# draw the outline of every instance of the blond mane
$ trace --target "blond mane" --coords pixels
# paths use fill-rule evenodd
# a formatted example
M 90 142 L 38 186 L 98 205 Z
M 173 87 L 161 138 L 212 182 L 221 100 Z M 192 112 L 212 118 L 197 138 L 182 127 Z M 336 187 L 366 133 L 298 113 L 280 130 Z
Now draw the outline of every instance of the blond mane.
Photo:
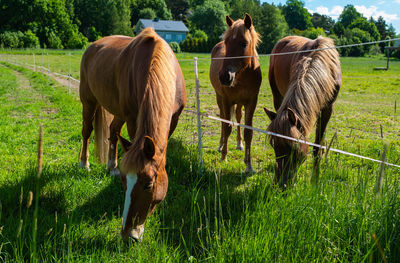
M 153 29 L 147 28 L 133 40 L 135 46 L 145 41 L 151 40 L 155 42 L 153 53 L 147 64 L 148 68 L 145 87 L 142 98 L 138 98 L 138 112 L 136 129 L 136 133 L 131 146 L 125 154 L 121 163 L 121 168 L 123 172 L 138 172 L 142 170 L 149 161 L 146 158 L 143 151 L 144 137 L 148 136 L 152 138 L 156 147 L 156 151 L 155 156 L 160 156 L 166 149 L 175 96 L 176 75 L 174 68 L 174 55 L 168 44 L 164 41 L 155 33 Z M 141 69 L 143 73 L 147 69 Z
M 334 48 L 320 51 L 314 51 L 307 55 L 301 58 L 298 62 L 293 64 L 291 68 L 291 77 L 288 90 L 277 113 L 277 116 L 267 129 L 275 131 L 279 131 L 285 134 L 299 137 L 300 134 L 292 134 L 291 128 L 287 123 L 287 109 L 290 108 L 297 116 L 303 131 L 302 135 L 307 136 L 311 131 L 321 110 L 332 101 L 335 93 L 336 77 L 340 64 L 338 51 Z M 330 47 L 334 46 L 333 40 L 328 38 L 318 37 L 315 41 L 313 48 L 317 49 Z

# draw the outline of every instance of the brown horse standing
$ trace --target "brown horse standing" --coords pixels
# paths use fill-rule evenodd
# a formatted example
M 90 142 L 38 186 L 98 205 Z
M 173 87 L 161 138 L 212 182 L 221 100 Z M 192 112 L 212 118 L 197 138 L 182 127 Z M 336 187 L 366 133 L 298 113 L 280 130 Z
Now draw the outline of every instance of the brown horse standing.
M 186 91 L 183 76 L 177 60 L 169 45 L 151 29 L 145 29 L 135 38 L 120 36 L 111 36 L 100 39 L 89 46 L 82 57 L 81 68 L 80 97 L 83 107 L 83 143 L 80 156 L 81 166 L 89 167 L 88 156 L 88 141 L 93 128 L 93 120 L 95 125 L 95 133 L 98 143 L 98 151 L 103 158 L 107 149 L 106 141 L 110 142 L 108 158 L 108 168 L 116 173 L 117 161 L 117 143 L 123 124 L 127 122 L 127 128 L 131 142 L 120 138 L 126 152 L 123 157 L 121 165 L 122 179 L 125 190 L 125 202 L 123 214 L 123 227 L 121 233 L 124 240 L 131 238 L 135 240 L 140 240 L 144 230 L 144 223 L 147 215 L 151 214 L 157 204 L 164 199 L 168 185 L 168 180 L 165 168 L 166 158 L 167 140 L 177 126 L 178 118 L 186 103 Z M 106 133 L 109 128 L 110 138 Z M 111 118 L 114 118 L 108 128 Z
M 339 55 L 336 49 L 327 49 L 323 50 L 285 55 L 270 56 L 269 80 L 274 99 L 275 113 L 263 108 L 272 121 L 267 130 L 296 138 L 303 138 L 309 135 L 316 121 L 317 122 L 315 143 L 319 145 L 323 138 L 326 127 L 332 113 L 333 104 L 336 99 L 341 86 L 341 72 Z M 275 183 L 279 182 L 282 187 L 286 187 L 288 180 L 292 179 L 301 163 L 305 160 L 308 150 L 308 145 L 303 144 L 272 136 L 270 142 L 275 151 L 276 158 Z M 273 54 L 334 47 L 334 42 L 330 38 L 319 37 L 314 40 L 297 36 L 290 36 L 282 39 L 275 46 L 272 52 Z M 314 170 L 319 168 L 319 153 L 318 148 L 314 146 Z
M 220 110 L 220 117 L 227 120 L 231 120 L 231 115 L 236 111 L 236 120 L 240 123 L 242 115 L 242 108 L 244 105 L 245 111 L 245 124 L 251 126 L 254 112 L 256 107 L 260 85 L 262 80 L 261 72 L 256 48 L 260 40 L 258 33 L 255 30 L 250 15 L 246 14 L 244 20 L 240 19 L 234 21 L 228 16 L 226 16 L 226 22 L 229 27 L 224 36 L 224 40 L 215 45 L 212 51 L 212 58 L 210 69 L 210 79 L 216 93 L 217 103 Z M 232 130 L 231 125 L 222 122 L 219 151 L 221 151 L 221 160 L 225 160 L 228 150 L 227 143 Z M 253 172 L 250 154 L 251 150 L 252 130 L 244 129 L 245 151 L 245 156 L 244 161 L 246 165 L 246 172 Z M 237 127 L 237 148 L 243 150 L 240 127 Z M 233 59 L 216 59 L 214 58 L 241 57 Z

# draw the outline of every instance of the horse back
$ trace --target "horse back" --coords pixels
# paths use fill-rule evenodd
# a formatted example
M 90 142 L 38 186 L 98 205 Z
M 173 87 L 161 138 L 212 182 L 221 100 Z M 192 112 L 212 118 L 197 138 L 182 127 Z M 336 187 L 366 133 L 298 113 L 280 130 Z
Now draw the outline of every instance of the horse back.
M 276 88 L 283 98 L 286 93 L 289 87 L 291 76 L 292 67 L 293 61 L 298 59 L 298 54 L 290 54 L 286 55 L 273 55 L 270 57 L 269 74 L 269 81 L 272 88 Z M 303 37 L 293 36 L 289 36 L 280 40 L 274 47 L 271 54 L 276 54 L 290 52 L 295 52 L 305 48 L 305 44 L 311 40 Z
M 118 96 L 119 91 L 116 79 L 116 74 L 115 69 L 118 62 L 119 55 L 128 44 L 132 42 L 133 38 L 124 36 L 108 36 L 96 41 L 87 48 L 82 57 L 81 66 L 81 77 L 80 94 L 81 100 L 92 100 L 101 105 L 114 115 L 121 115 L 119 108 Z M 109 95 L 113 93 L 113 97 Z

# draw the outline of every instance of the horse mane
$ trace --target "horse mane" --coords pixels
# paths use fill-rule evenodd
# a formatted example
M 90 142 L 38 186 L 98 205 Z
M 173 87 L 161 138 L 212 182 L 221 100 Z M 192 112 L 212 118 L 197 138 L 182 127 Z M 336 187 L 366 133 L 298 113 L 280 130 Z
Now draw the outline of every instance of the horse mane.
M 147 73 L 144 91 L 137 93 L 141 94 L 137 100 L 138 106 L 138 113 L 136 121 L 136 132 L 132 144 L 122 159 L 121 166 L 122 171 L 126 173 L 134 171 L 139 172 L 145 168 L 146 164 L 150 162 L 146 157 L 143 151 L 145 135 L 151 137 L 154 142 L 156 151 L 155 157 L 165 152 L 171 120 L 171 112 L 173 109 L 175 94 L 175 86 L 176 75 L 174 67 L 174 55 L 168 44 L 163 40 L 150 28 L 145 28 L 133 41 L 132 45 L 139 48 L 141 43 L 148 41 L 154 41 L 154 48 L 152 56 L 148 58 L 148 62 L 139 65 L 148 65 L 148 69 L 140 67 L 139 71 Z M 134 75 L 139 74 L 134 71 Z
M 296 55 L 301 58 L 291 66 L 291 77 L 288 90 L 277 113 L 277 116 L 268 128 L 270 130 L 279 131 L 287 135 L 291 135 L 299 137 L 301 134 L 295 133 L 287 123 L 288 119 L 287 109 L 290 108 L 297 116 L 300 125 L 303 130 L 302 133 L 307 136 L 311 130 L 321 109 L 331 102 L 334 96 L 336 88 L 336 83 L 335 79 L 340 64 L 338 51 L 334 48 L 329 49 L 312 51 L 309 55 L 300 54 Z M 334 47 L 334 43 L 332 39 L 319 36 L 314 42 L 315 42 L 311 49 L 317 49 Z
M 224 35 L 223 39 L 224 41 L 229 38 L 230 38 L 239 34 L 246 36 L 246 27 L 243 19 L 239 19 L 235 21 L 234 22 L 231 27 L 228 28 Z M 257 47 L 258 45 L 261 41 L 260 35 L 256 32 L 254 26 L 252 25 L 248 31 L 249 39 L 249 46 L 252 52 L 253 57 L 254 56 L 258 56 Z

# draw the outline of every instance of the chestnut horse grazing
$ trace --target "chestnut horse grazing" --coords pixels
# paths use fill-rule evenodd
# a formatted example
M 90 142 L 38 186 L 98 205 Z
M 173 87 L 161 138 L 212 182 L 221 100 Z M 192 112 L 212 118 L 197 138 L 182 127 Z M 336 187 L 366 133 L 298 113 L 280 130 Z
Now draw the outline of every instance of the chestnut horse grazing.
M 210 69 L 210 79 L 216 93 L 217 102 L 220 112 L 220 117 L 227 120 L 231 120 L 231 116 L 235 110 L 237 123 L 240 123 L 242 115 L 242 108 L 244 105 L 245 113 L 245 124 L 251 126 L 262 78 L 256 47 L 260 41 L 259 35 L 255 30 L 250 15 L 246 14 L 244 20 L 240 19 L 234 21 L 228 16 L 226 16 L 226 22 L 229 28 L 227 30 L 222 41 L 215 45 L 212 51 L 212 59 Z M 221 160 L 225 160 L 228 149 L 228 139 L 232 130 L 231 124 L 221 123 L 221 134 L 219 150 L 221 153 Z M 251 144 L 253 132 L 248 129 L 244 129 L 245 151 L 245 156 L 244 161 L 246 165 L 246 172 L 254 173 L 251 163 Z M 243 150 L 240 127 L 237 127 L 237 149 Z M 216 59 L 214 58 L 241 57 L 232 59 Z
M 284 55 L 270 56 L 269 80 L 274 100 L 275 113 L 263 108 L 272 121 L 267 130 L 296 138 L 306 139 L 317 121 L 315 143 L 319 145 L 323 138 L 326 127 L 332 113 L 333 104 L 336 99 L 341 86 L 341 70 L 338 51 L 334 48 L 317 51 Z M 276 158 L 275 183 L 279 182 L 281 187 L 285 188 L 290 180 L 294 177 L 299 166 L 305 159 L 308 151 L 308 145 L 302 144 L 277 137 L 271 136 L 270 142 L 275 152 Z M 289 36 L 280 40 L 273 49 L 272 53 L 282 53 L 334 47 L 334 42 L 330 38 L 319 37 L 314 40 L 297 36 Z M 319 167 L 319 148 L 314 147 L 313 153 L 314 157 L 314 171 Z
M 83 142 L 80 159 L 82 166 L 88 167 L 88 141 L 93 128 L 93 120 L 95 128 L 95 136 L 99 142 L 98 151 L 101 155 L 108 150 L 105 142 L 109 141 L 108 168 L 115 171 L 117 166 L 117 143 L 119 138 L 125 151 L 121 164 L 121 178 L 125 191 L 125 202 L 123 214 L 123 224 L 121 235 L 124 240 L 141 240 L 144 229 L 144 223 L 147 216 L 151 214 L 157 204 L 163 200 L 167 192 L 168 180 L 165 168 L 166 160 L 167 140 L 177 126 L 178 118 L 186 103 L 186 92 L 184 80 L 179 64 L 173 52 L 167 43 L 155 33 L 153 29 L 147 28 L 135 38 L 120 36 L 111 36 L 100 39 L 89 46 L 82 57 L 81 68 L 80 97 L 83 107 Z M 131 142 L 119 137 L 125 121 Z M 109 129 L 110 137 L 105 137 L 103 133 Z M 109 128 L 108 126 L 110 118 L 114 118 Z

